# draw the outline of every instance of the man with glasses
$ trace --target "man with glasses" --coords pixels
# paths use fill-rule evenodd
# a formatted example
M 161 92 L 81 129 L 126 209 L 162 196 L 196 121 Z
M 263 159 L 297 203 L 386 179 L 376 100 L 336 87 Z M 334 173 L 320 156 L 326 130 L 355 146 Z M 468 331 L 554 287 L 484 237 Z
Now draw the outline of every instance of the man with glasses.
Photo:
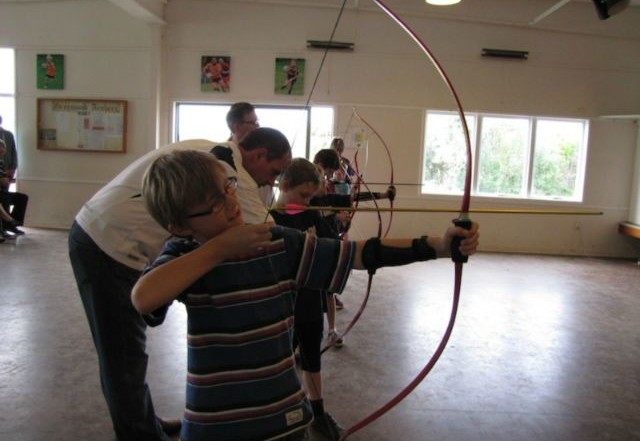
M 178 434 L 180 427 L 180 420 L 162 420 L 156 416 L 146 378 L 148 356 L 145 351 L 146 341 L 146 323 L 131 303 L 131 290 L 145 266 L 155 259 L 169 233 L 153 220 L 144 205 L 141 195 L 142 177 L 147 168 L 156 158 L 170 150 L 185 149 L 210 151 L 218 144 L 205 140 L 188 140 L 166 146 L 148 153 L 131 164 L 99 191 L 85 204 L 77 215 L 69 235 L 69 256 L 98 356 L 101 383 L 118 441 L 170 441 L 169 435 Z M 291 156 L 289 143 L 283 143 L 276 130 L 263 128 L 254 130 L 247 130 L 239 144 L 227 148 L 237 148 L 236 170 L 232 175 L 238 179 L 238 196 L 254 201 L 259 199 L 257 186 L 273 184 Z M 238 122 L 233 119 L 232 139 L 241 132 Z M 256 118 L 246 126 L 257 126 Z M 267 213 L 264 203 L 261 207 L 263 213 Z M 259 222 L 264 222 L 266 215 Z
M 267 207 L 271 206 L 273 195 L 272 189 L 276 179 L 283 171 L 291 156 L 290 151 L 286 154 L 273 146 L 266 148 L 260 138 L 247 136 L 255 130 L 262 132 L 266 129 L 260 129 L 254 106 L 246 102 L 241 102 L 233 104 L 227 115 L 227 123 L 232 135 L 227 142 L 215 146 L 211 151 L 215 156 L 233 168 L 238 178 L 238 199 L 241 205 L 245 222 L 250 224 L 261 223 L 271 219 Z
M 244 136 L 253 130 L 259 127 L 259 122 L 255 112 L 255 107 L 251 104 L 247 102 L 239 102 L 232 105 L 226 116 L 226 121 L 231 133 L 229 141 L 237 145 Z

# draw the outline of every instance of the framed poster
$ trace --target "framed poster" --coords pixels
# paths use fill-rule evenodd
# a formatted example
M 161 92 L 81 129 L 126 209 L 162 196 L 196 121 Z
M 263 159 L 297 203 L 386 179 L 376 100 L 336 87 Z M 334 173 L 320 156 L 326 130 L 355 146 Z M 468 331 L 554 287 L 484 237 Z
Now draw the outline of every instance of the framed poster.
M 38 54 L 36 63 L 37 79 L 37 88 L 41 89 L 60 90 L 64 88 L 64 55 L 58 54 Z
M 127 101 L 119 100 L 67 99 L 59 99 L 39 98 L 37 105 L 38 133 L 38 149 L 45 150 L 56 150 L 121 153 L 126 152 L 127 138 Z
M 201 87 L 201 91 L 206 92 L 230 92 L 231 57 L 227 56 L 222 56 L 210 55 L 210 56 L 201 56 L 201 75 L 200 79 Z
M 304 83 L 305 59 L 301 58 L 276 58 L 275 65 L 275 94 L 304 95 Z

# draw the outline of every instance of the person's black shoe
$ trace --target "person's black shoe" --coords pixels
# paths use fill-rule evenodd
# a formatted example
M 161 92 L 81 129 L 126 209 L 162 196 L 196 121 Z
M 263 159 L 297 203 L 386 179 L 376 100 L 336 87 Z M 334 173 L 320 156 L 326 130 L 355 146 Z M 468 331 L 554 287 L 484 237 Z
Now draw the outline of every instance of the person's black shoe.
M 181 425 L 181 419 L 164 419 L 157 417 L 158 420 L 163 430 L 167 435 L 171 436 L 176 435 L 180 433 Z
M 315 417 L 311 425 L 311 427 L 322 435 L 327 439 L 331 441 L 338 441 L 344 430 L 335 420 L 329 413 L 325 412 L 323 415 Z
M 17 235 L 13 234 L 12 234 L 5 230 L 0 230 L 0 237 L 1 237 L 6 240 L 7 239 L 15 239 Z

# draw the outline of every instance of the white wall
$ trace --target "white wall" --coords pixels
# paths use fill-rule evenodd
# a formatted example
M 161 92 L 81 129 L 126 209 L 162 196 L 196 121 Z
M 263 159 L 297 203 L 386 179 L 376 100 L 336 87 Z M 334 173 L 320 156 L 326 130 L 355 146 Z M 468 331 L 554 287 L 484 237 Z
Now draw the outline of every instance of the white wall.
M 26 225 L 67 228 L 84 201 L 130 162 L 155 146 L 157 85 L 157 61 L 151 57 L 159 51 L 160 32 L 152 27 L 144 25 L 108 2 L 99 0 L 48 3 L 0 3 L 0 45 L 16 48 L 17 108 L 17 141 L 20 159 L 18 189 L 30 196 Z M 129 112 L 128 149 L 127 154 L 99 153 L 80 153 L 61 151 L 45 151 L 37 149 L 37 121 L 36 100 L 40 97 L 127 99 Z M 40 90 L 36 88 L 36 56 L 43 53 L 57 53 L 65 55 L 64 90 Z
M 170 141 L 172 105 L 176 100 L 219 102 L 251 101 L 257 104 L 304 104 L 306 98 L 273 95 L 273 66 L 275 57 L 301 56 L 307 60 L 307 94 L 323 52 L 305 49 L 307 39 L 328 39 L 337 9 L 224 1 L 170 0 L 165 10 L 166 25 L 162 31 L 131 18 L 108 2 L 91 1 L 23 5 L 0 3 L 0 25 L 10 16 L 15 24 L 0 36 L 0 45 L 18 47 L 19 98 L 18 135 L 21 151 L 21 186 L 32 198 L 27 221 L 29 225 L 66 227 L 83 201 L 122 167 L 155 145 L 156 129 L 161 143 Z M 455 85 L 466 110 L 475 111 L 592 118 L 612 114 L 640 114 L 640 42 L 634 39 L 597 37 L 578 34 L 409 16 L 408 20 L 436 54 Z M 424 108 L 453 109 L 451 98 L 425 57 L 390 20 L 375 10 L 346 11 L 334 39 L 355 42 L 354 53 L 330 53 L 312 97 L 312 104 L 333 104 L 337 111 L 336 134 L 345 129 L 353 107 L 378 130 L 392 150 L 396 181 L 415 182 L 420 173 L 423 114 Z M 482 249 L 490 250 L 626 257 L 636 257 L 639 249 L 635 242 L 616 233 L 617 223 L 628 219 L 638 129 L 632 120 L 592 120 L 584 204 L 552 205 L 524 201 L 507 207 L 561 208 L 602 210 L 605 215 L 596 217 L 519 215 L 515 216 L 477 215 L 482 224 Z M 36 151 L 35 146 L 35 98 L 53 95 L 67 97 L 106 97 L 130 100 L 129 152 L 124 155 Z M 217 54 L 232 56 L 232 91 L 227 94 L 202 93 L 199 89 L 200 56 Z M 67 87 L 64 91 L 44 93 L 35 89 L 35 54 L 47 52 L 64 53 L 67 61 Z M 453 215 L 394 215 L 392 234 L 419 234 L 442 231 Z M 419 196 L 416 189 L 401 186 L 397 206 L 449 207 L 458 205 L 457 199 Z M 388 180 L 389 166 L 379 141 L 371 138 L 366 176 L 372 181 Z M 479 56 L 482 47 L 524 49 L 531 52 L 528 61 L 487 60 Z M 352 236 L 375 234 L 374 216 L 358 214 Z M 475 198 L 472 207 L 506 207 L 505 201 Z M 155 124 L 157 98 L 159 125 Z M 157 81 L 161 86 L 159 95 L 155 95 Z
M 410 17 L 416 29 L 445 67 L 467 110 L 493 112 L 578 117 L 638 112 L 640 108 L 640 88 L 632 86 L 639 81 L 640 43 L 633 40 L 611 39 L 527 29 Z M 304 48 L 307 39 L 327 39 L 337 12 L 333 9 L 182 0 L 170 2 L 166 12 L 167 106 L 176 100 L 249 100 L 255 103 L 304 103 L 306 97 L 282 99 L 272 93 L 274 57 L 291 56 L 307 58 L 308 88 L 324 54 Z M 337 104 L 337 133 L 345 130 L 353 107 L 379 131 L 392 150 L 396 182 L 416 182 L 420 176 L 423 108 L 454 109 L 451 97 L 424 56 L 391 21 L 378 12 L 345 11 L 335 40 L 355 42 L 354 53 L 330 53 L 311 102 Z M 634 242 L 616 234 L 617 222 L 627 219 L 637 128 L 632 121 L 592 120 L 584 204 L 553 205 L 525 202 L 509 205 L 518 208 L 581 208 L 605 211 L 602 217 L 561 217 L 476 215 L 483 224 L 483 250 L 519 251 L 589 255 L 631 256 L 637 253 Z M 198 91 L 197 67 L 202 54 L 226 54 L 232 56 L 232 91 L 228 96 L 204 95 Z M 442 230 L 453 215 L 394 215 L 392 234 L 417 234 Z M 368 180 L 381 182 L 389 178 L 389 165 L 379 140 L 370 139 Z M 401 187 L 397 206 L 452 207 L 459 203 L 453 198 L 425 198 L 409 187 Z M 530 51 L 530 59 L 524 62 L 481 59 L 479 54 L 482 47 L 514 48 L 523 47 Z M 376 234 L 375 215 L 358 214 L 353 236 Z M 504 201 L 475 198 L 471 204 L 477 207 L 504 206 Z

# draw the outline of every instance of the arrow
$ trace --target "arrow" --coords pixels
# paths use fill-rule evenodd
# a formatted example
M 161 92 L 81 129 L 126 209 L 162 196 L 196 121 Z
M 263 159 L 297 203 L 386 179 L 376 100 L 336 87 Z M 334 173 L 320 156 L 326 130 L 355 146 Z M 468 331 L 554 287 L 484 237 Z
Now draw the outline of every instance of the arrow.
M 288 206 L 272 207 L 269 211 L 284 211 L 290 214 L 295 214 L 302 211 L 341 211 L 352 212 L 356 211 L 363 212 L 404 212 L 427 213 L 442 213 L 459 212 L 459 208 L 420 208 L 404 207 L 388 208 L 360 207 L 356 208 L 352 207 L 316 206 L 286 205 Z M 579 215 L 596 216 L 605 214 L 601 211 L 589 210 L 570 210 L 528 209 L 521 209 L 469 208 L 468 213 L 493 214 L 519 214 L 542 215 Z

